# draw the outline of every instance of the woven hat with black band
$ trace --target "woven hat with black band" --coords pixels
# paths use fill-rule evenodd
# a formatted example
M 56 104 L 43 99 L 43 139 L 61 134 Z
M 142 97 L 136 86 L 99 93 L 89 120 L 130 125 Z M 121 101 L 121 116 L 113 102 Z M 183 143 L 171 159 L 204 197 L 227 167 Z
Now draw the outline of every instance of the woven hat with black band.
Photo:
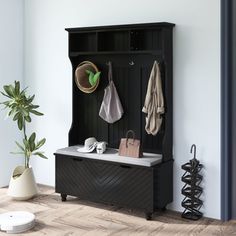
M 99 71 L 96 65 L 89 61 L 82 61 L 77 67 L 75 71 L 75 81 L 77 86 L 82 92 L 86 93 L 90 93 L 94 92 L 97 88 L 99 84 L 99 77 L 96 82 L 93 86 L 89 83 L 89 82 L 87 70 L 91 71 L 96 74 Z

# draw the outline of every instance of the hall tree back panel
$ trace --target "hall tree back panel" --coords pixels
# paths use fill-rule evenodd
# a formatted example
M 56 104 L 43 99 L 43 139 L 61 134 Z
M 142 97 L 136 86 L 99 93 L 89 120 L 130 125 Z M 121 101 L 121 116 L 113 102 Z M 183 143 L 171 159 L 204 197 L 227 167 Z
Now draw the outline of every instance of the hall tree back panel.
M 69 33 L 69 56 L 72 64 L 73 86 L 73 119 L 71 128 L 69 134 L 69 146 L 83 143 L 86 138 L 94 136 L 99 140 L 108 141 L 109 147 L 118 148 L 120 140 L 125 134 L 128 129 L 132 129 L 136 132 L 136 137 L 141 139 L 144 151 L 163 154 L 163 161 L 172 160 L 172 115 L 173 105 L 172 101 L 173 97 L 172 84 L 172 32 L 173 24 L 165 23 L 154 23 L 150 24 L 125 25 L 117 26 L 93 27 L 66 29 Z M 142 108 L 144 103 L 149 77 L 155 59 L 160 63 L 162 78 L 162 82 L 165 104 L 165 112 L 161 129 L 156 136 L 148 135 L 145 130 L 145 118 L 146 114 L 142 113 Z M 104 93 L 104 89 L 108 84 L 107 74 L 108 70 L 107 62 L 112 61 L 113 71 L 113 79 L 117 89 L 124 111 L 123 118 L 113 124 L 109 124 L 102 120 L 98 115 Z M 79 63 L 86 60 L 92 61 L 99 69 L 102 73 L 98 89 L 93 94 L 85 94 L 78 89 L 75 82 L 74 74 L 75 70 Z

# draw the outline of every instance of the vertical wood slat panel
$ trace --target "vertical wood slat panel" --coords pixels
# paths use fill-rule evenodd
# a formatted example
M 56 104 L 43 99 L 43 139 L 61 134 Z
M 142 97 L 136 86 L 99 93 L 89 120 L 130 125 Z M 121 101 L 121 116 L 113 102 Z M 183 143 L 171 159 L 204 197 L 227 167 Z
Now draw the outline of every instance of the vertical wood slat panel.
M 78 97 L 77 106 L 82 108 L 78 109 L 79 115 L 77 115 L 77 119 L 84 123 L 80 125 L 84 139 L 93 136 L 100 140 L 108 141 L 110 147 L 118 148 L 120 140 L 125 134 L 128 129 L 133 129 L 136 133 L 136 137 L 141 139 L 144 151 L 156 152 L 161 153 L 162 149 L 162 144 L 164 121 L 160 132 L 156 136 L 148 135 L 145 130 L 145 118 L 146 114 L 142 113 L 142 108 L 144 104 L 148 82 L 154 60 L 162 61 L 157 57 L 148 55 L 144 56 L 135 55 L 131 57 L 126 55 L 124 55 L 118 58 L 112 58 L 113 64 L 113 79 L 116 87 L 124 110 L 124 114 L 121 120 L 118 121 L 113 124 L 108 124 L 99 117 L 99 112 L 104 93 L 104 88 L 108 85 L 107 76 L 107 69 L 105 63 L 98 63 L 99 67 L 103 74 L 101 78 L 101 87 L 95 92 L 91 94 L 85 94 L 77 89 Z M 96 57 L 90 56 L 90 61 L 97 61 Z M 132 60 L 135 64 L 135 66 L 130 66 L 129 64 Z M 104 62 L 110 60 L 107 57 Z M 161 77 L 165 77 L 163 73 Z
M 96 36 L 99 44 L 98 51 L 102 49 L 108 52 L 81 54 L 73 54 L 70 58 L 74 68 L 82 61 L 89 60 L 95 63 L 102 72 L 101 82 L 97 90 L 92 94 L 88 95 L 74 89 L 73 123 L 71 127 L 75 126 L 71 131 L 69 136 L 73 141 L 69 145 L 82 144 L 85 138 L 93 136 L 100 140 L 108 141 L 110 147 L 118 148 L 120 140 L 125 134 L 128 129 L 132 129 L 136 132 L 137 138 L 141 139 L 144 151 L 160 153 L 165 153 L 165 159 L 172 159 L 172 151 L 171 132 L 172 126 L 165 130 L 165 122 L 167 114 L 163 116 L 163 123 L 160 131 L 156 136 L 148 135 L 145 130 L 145 114 L 141 112 L 144 103 L 147 87 L 149 77 L 154 60 L 163 61 L 162 68 L 164 73 L 164 65 L 168 64 L 168 74 L 162 73 L 163 77 L 163 90 L 165 98 L 165 105 L 169 104 L 168 110 L 170 111 L 168 121 L 171 122 L 172 111 L 171 103 L 172 95 L 169 94 L 172 90 L 168 88 L 172 82 L 172 66 L 170 57 L 172 57 L 172 41 L 167 39 L 172 36 L 169 28 L 150 28 L 116 31 L 97 31 Z M 103 90 L 107 85 L 107 62 L 112 60 L 114 80 L 116 86 L 125 112 L 123 118 L 113 124 L 108 124 L 104 121 L 98 115 L 104 92 Z M 129 44 L 131 51 L 134 47 L 135 52 L 120 53 L 116 50 L 128 50 Z M 134 67 L 128 64 L 134 60 Z M 108 49 L 114 50 L 114 53 L 107 51 Z M 138 53 L 138 50 L 151 50 L 145 51 Z M 135 38 L 139 40 L 136 44 Z M 169 81 L 165 84 L 165 79 Z

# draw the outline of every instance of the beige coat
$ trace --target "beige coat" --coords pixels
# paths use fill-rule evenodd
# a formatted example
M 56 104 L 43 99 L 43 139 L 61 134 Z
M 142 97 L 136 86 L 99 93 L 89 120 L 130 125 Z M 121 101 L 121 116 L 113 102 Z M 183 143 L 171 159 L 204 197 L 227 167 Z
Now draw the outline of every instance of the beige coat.
M 164 102 L 162 88 L 161 80 L 161 76 L 159 66 L 159 64 L 155 61 L 151 72 L 148 84 L 146 96 L 144 106 L 142 110 L 142 112 L 147 113 L 145 129 L 148 134 L 156 135 L 160 129 L 162 123 L 162 119 L 161 114 L 165 113 L 164 112 Z

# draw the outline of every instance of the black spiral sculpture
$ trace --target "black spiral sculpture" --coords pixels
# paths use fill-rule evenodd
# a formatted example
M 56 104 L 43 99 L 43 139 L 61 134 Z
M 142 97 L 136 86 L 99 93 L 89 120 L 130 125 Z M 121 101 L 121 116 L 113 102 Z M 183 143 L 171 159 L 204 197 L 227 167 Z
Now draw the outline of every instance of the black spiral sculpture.
M 192 159 L 188 162 L 182 165 L 182 169 L 186 171 L 185 172 L 181 179 L 185 183 L 182 189 L 182 194 L 185 196 L 182 202 L 182 207 L 186 208 L 182 214 L 183 219 L 184 218 L 193 220 L 197 220 L 201 218 L 203 214 L 199 211 L 203 203 L 200 199 L 200 197 L 203 191 L 201 187 L 200 186 L 201 180 L 202 182 L 202 177 L 199 173 L 201 170 L 203 166 L 196 158 L 196 146 L 194 143 L 191 147 L 190 153 L 192 153 L 194 148 L 194 158 Z

